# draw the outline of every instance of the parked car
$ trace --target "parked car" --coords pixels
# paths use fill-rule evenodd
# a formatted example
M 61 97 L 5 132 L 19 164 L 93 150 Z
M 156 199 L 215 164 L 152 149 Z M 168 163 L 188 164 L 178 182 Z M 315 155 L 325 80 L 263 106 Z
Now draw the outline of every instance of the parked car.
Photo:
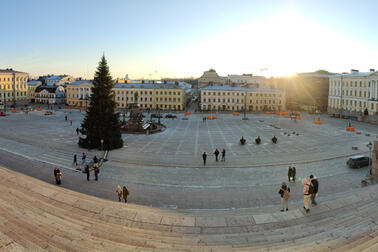
M 347 164 L 350 168 L 358 168 L 366 166 L 370 165 L 369 164 L 370 158 L 362 155 L 358 155 L 353 157 L 352 157 L 348 159 Z
M 6 113 L 2 112 L 0 112 L 0 116 L 6 116 Z
M 176 115 L 168 114 L 164 117 L 166 118 L 170 118 L 173 119 L 178 117 Z
M 51 111 L 47 111 L 43 114 L 46 115 L 50 115 L 55 114 L 55 113 Z
M 160 114 L 151 114 L 151 117 L 154 118 L 161 118 L 164 117 Z

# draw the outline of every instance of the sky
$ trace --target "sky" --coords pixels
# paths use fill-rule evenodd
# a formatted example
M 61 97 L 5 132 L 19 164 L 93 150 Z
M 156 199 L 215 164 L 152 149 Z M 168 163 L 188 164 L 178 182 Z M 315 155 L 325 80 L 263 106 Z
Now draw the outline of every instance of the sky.
M 219 75 L 251 73 L 255 75 L 276 76 L 288 75 L 297 72 L 306 72 L 324 69 L 333 72 L 345 72 L 355 68 L 365 72 L 372 68 L 378 69 L 378 35 L 377 31 L 378 17 L 378 1 L 322 0 L 197 0 L 141 0 L 137 1 L 119 0 L 14 0 L 10 1 L 0 0 L 1 11 L 0 54 L 0 69 L 11 68 L 26 72 L 33 76 L 48 74 L 69 74 L 77 77 L 92 78 L 101 57 L 105 53 L 113 78 L 122 78 L 127 74 L 134 79 L 149 79 L 193 77 L 200 77 L 205 71 L 213 67 Z

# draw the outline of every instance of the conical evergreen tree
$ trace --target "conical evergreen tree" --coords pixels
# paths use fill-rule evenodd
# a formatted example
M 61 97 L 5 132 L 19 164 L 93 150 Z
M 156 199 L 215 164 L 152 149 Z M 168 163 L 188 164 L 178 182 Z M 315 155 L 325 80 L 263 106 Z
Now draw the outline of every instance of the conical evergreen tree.
M 123 141 L 121 135 L 121 123 L 119 119 L 119 113 L 116 112 L 116 104 L 112 90 L 113 86 L 113 82 L 109 70 L 105 56 L 102 57 L 94 77 L 92 92 L 90 99 L 90 105 L 86 115 L 82 123 L 80 132 L 86 137 L 79 138 L 79 146 L 90 149 L 97 148 L 101 148 L 101 139 L 104 139 L 103 146 L 105 150 L 110 150 L 123 147 Z

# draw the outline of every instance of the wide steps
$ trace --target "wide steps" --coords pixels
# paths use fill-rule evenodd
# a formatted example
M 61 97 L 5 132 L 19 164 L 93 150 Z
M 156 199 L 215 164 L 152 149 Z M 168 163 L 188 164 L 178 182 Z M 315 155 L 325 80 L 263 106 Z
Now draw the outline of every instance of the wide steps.
M 293 205 L 288 213 L 273 212 L 261 213 L 261 208 L 255 213 L 232 211 L 217 212 L 213 211 L 191 213 L 160 209 L 109 201 L 71 191 L 57 186 L 48 184 L 5 169 L 0 167 L 0 241 L 0 251 L 114 251 L 213 251 L 233 251 L 326 251 L 330 250 L 343 251 L 347 250 L 368 251 L 376 247 L 377 238 L 378 206 L 377 185 L 356 191 L 353 195 L 339 195 L 321 203 L 307 214 Z

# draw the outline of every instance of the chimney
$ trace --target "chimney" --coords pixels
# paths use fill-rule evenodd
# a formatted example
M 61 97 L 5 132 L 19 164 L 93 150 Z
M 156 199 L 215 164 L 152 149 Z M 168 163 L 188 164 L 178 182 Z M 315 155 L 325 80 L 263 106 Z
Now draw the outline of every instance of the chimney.
M 167 84 L 167 80 L 164 80 L 164 84 Z
M 350 72 L 355 73 L 359 72 L 359 70 L 353 69 L 350 70 L 352 71 Z
M 175 81 L 175 86 L 178 86 L 178 81 Z
M 375 69 L 370 69 L 370 72 L 375 72 Z
M 142 80 L 143 85 L 144 84 L 144 80 Z

